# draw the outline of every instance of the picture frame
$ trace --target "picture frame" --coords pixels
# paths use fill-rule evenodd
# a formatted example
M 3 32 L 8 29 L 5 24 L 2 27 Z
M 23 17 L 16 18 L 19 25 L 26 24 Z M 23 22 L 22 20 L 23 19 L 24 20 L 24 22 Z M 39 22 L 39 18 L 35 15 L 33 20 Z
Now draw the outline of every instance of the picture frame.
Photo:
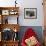
M 2 15 L 9 15 L 9 10 L 2 10 Z
M 37 8 L 24 8 L 24 19 L 37 19 Z

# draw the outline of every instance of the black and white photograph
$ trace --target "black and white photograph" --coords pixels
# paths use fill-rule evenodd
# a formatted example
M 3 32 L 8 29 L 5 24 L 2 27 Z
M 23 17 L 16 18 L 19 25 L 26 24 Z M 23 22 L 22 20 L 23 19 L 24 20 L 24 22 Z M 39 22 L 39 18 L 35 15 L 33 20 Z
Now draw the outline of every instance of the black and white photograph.
M 24 8 L 24 18 L 27 19 L 36 19 L 37 17 L 37 8 Z

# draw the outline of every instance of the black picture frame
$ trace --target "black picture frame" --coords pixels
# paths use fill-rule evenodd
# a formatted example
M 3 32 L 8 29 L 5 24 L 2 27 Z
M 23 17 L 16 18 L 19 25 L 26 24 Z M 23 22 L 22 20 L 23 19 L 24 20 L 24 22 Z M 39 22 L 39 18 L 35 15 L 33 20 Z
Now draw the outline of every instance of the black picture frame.
M 37 19 L 37 8 L 24 8 L 24 19 Z

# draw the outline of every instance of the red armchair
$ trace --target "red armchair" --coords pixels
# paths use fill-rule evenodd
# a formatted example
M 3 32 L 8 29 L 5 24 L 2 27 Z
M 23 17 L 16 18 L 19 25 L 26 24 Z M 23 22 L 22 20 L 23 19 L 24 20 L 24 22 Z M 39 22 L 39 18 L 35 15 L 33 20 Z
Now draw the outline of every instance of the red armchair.
M 41 46 L 40 42 L 37 40 L 37 36 L 33 29 L 31 28 L 27 29 L 27 31 L 25 33 L 24 37 L 22 39 L 21 46 L 34 46 Z M 31 41 L 32 41 L 32 44 L 32 45 L 31 44 L 31 42 L 28 41 Z M 33 41 L 31 40 L 35 39 L 34 40 L 34 41 Z M 36 43 L 33 45 L 34 42 Z M 27 44 L 29 43 L 30 45 Z

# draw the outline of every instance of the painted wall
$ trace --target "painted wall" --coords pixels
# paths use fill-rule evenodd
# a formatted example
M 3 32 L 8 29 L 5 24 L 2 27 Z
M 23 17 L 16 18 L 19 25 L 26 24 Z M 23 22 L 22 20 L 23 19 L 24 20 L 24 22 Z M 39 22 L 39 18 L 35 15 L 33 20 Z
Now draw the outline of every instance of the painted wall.
M 21 13 L 21 17 L 20 18 L 22 19 L 20 20 L 21 25 L 24 25 L 24 26 L 26 25 L 26 26 L 42 26 L 43 25 L 43 10 L 42 10 L 43 9 L 43 6 L 42 6 L 42 0 L 26 0 L 24 1 L 24 8 L 37 8 L 37 19 L 24 19 L 24 9 L 20 12 Z M 23 9 L 21 8 L 21 9 Z M 22 12 L 22 13 L 21 12 Z M 22 22 L 22 23 L 21 22 Z
M 19 16 L 20 14 L 19 19 L 19 24 L 22 26 L 43 26 L 43 11 L 42 0 L 20 0 L 22 1 L 18 0 L 17 1 L 18 4 L 16 5 L 20 7 L 19 12 Z M 37 8 L 37 19 L 24 19 L 24 8 Z M 10 1 L 6 0 L 0 0 L 0 6 L 5 7 L 3 6 L 7 7 L 8 5 L 8 7 L 12 6 L 16 6 L 15 5 L 14 1 L 16 0 L 8 0 Z M 11 18 L 13 17 L 8 17 Z M 15 22 L 14 20 L 13 22 Z M 9 20 L 10 20 L 10 19 L 9 18 Z

